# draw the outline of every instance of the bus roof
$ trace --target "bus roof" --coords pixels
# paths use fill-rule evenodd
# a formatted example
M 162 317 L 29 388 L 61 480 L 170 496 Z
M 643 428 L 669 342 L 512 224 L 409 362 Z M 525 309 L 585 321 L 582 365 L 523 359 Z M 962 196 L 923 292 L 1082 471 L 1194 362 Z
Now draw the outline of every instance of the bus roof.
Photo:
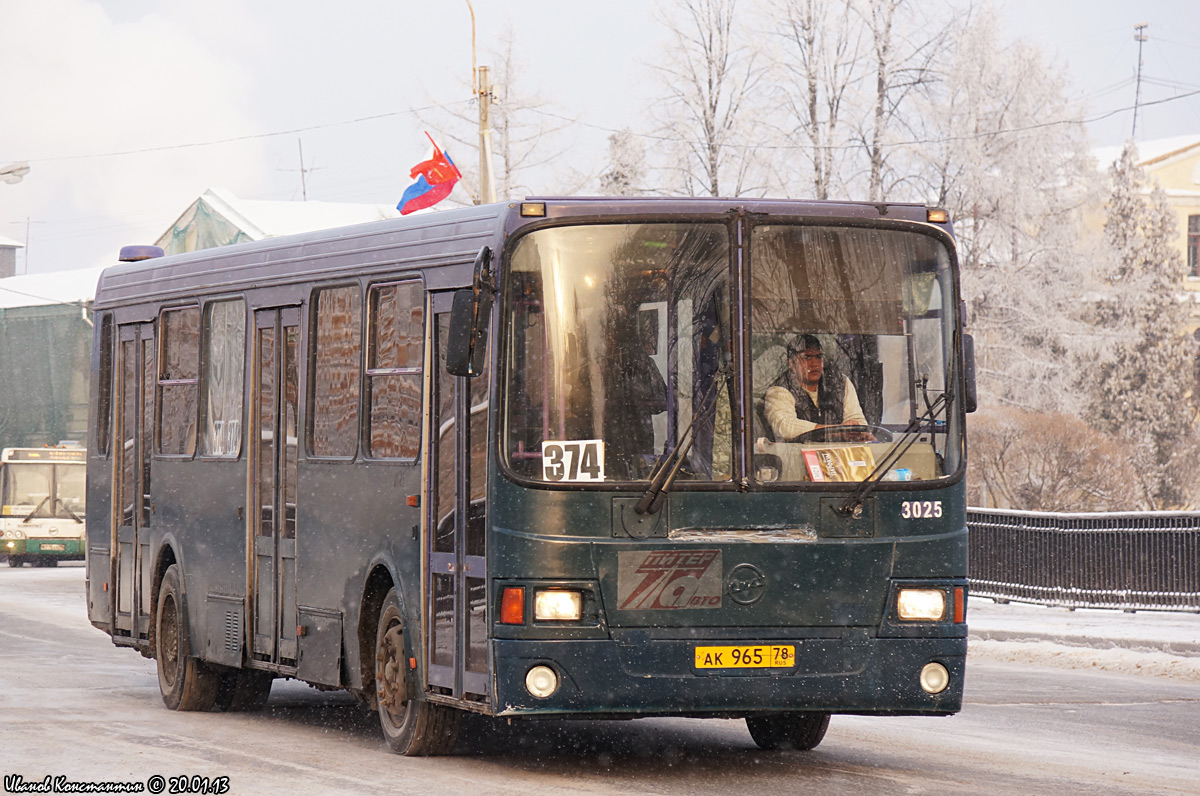
M 201 294 L 235 293 L 268 283 L 276 286 L 367 275 L 439 265 L 463 266 L 426 272 L 428 289 L 466 287 L 472 276 L 471 266 L 481 246 L 490 245 L 497 250 L 513 226 L 547 218 L 577 216 L 690 214 L 715 215 L 737 212 L 802 217 L 927 222 L 927 207 L 921 204 L 741 198 L 641 197 L 595 197 L 529 197 L 522 201 L 454 209 L 268 239 L 115 265 L 104 270 L 98 282 L 94 307 L 97 311 L 125 304 L 183 299 Z M 522 220 L 522 207 L 542 205 L 543 214 Z M 938 224 L 949 232 L 949 224 Z

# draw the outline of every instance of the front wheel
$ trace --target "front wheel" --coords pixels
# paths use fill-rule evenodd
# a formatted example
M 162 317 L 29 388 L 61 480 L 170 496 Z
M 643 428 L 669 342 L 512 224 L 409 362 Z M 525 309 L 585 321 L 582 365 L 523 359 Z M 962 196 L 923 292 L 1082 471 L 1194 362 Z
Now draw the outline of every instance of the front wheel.
M 15 568 L 21 567 L 24 562 L 22 557 L 17 555 L 8 555 L 7 560 L 8 566 Z
M 406 651 L 404 627 L 397 594 L 394 588 L 385 596 L 377 627 L 375 653 L 375 688 L 381 727 L 387 744 L 394 753 L 412 756 L 448 755 L 453 749 L 457 738 L 461 714 L 455 709 L 417 698 Z
M 805 751 L 815 748 L 822 741 L 829 724 L 830 714 L 822 712 L 800 712 L 794 713 L 749 717 L 746 718 L 747 727 L 755 743 L 762 749 L 771 750 L 786 748 Z
M 221 680 L 220 675 L 202 661 L 192 656 L 180 574 L 177 565 L 171 565 L 165 572 L 160 588 L 156 617 L 155 647 L 159 685 L 163 700 L 169 709 L 184 711 L 206 711 L 213 707 Z

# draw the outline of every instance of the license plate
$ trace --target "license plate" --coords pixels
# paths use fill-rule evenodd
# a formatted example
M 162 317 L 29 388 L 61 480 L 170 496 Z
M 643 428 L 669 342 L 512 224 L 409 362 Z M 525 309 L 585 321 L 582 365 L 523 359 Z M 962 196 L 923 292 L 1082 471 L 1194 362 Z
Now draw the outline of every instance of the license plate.
M 65 544 L 41 544 L 38 548 L 42 551 L 65 551 Z
M 791 668 L 795 663 L 795 647 L 790 645 L 742 645 L 740 646 L 699 646 L 695 648 L 695 668 L 701 669 Z

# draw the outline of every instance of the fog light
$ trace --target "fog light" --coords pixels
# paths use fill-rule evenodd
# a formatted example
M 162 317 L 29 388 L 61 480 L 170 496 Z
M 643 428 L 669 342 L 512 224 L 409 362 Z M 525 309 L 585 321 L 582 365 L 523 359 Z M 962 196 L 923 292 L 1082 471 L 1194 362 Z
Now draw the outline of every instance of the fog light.
M 944 591 L 937 589 L 901 589 L 897 596 L 897 614 L 900 620 L 933 621 L 941 620 L 945 616 L 946 598 Z
M 557 690 L 559 682 L 556 672 L 550 667 L 543 665 L 538 665 L 529 670 L 525 679 L 526 688 L 530 694 L 537 698 L 546 698 L 550 696 Z
M 935 662 L 925 664 L 921 671 L 919 680 L 921 687 L 930 694 L 937 694 L 945 690 L 949 683 L 950 679 L 948 671 L 942 664 Z
M 534 605 L 534 615 L 536 621 L 580 621 L 582 613 L 582 595 L 579 591 L 556 590 L 539 590 L 535 592 Z

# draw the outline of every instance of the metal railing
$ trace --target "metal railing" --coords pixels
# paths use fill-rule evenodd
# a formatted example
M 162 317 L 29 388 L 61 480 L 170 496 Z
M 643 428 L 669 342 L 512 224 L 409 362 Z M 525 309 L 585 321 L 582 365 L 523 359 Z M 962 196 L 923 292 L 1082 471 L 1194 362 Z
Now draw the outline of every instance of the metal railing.
M 1057 513 L 968 508 L 969 548 L 969 584 L 973 596 L 1057 606 L 1200 612 L 1200 512 Z

